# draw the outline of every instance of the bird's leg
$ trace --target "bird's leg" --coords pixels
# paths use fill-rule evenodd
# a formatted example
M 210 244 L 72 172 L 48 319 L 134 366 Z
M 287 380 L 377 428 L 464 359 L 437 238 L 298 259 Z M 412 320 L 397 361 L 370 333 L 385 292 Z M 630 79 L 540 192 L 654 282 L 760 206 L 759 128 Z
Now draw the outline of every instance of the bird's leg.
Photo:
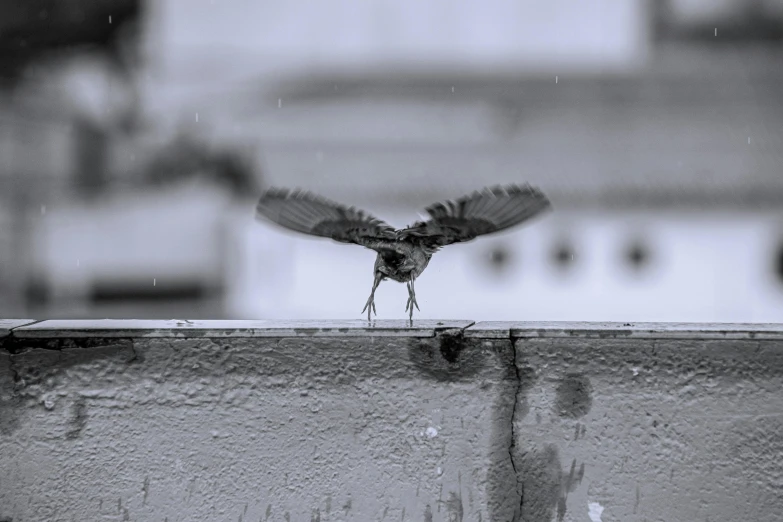
M 374 295 L 377 288 L 383 276 L 380 272 L 376 272 L 372 289 L 369 297 L 362 311 L 363 314 L 366 309 L 367 310 L 368 316 L 368 321 L 372 320 L 371 319 L 371 312 L 377 314 L 377 313 L 374 301 Z
M 416 300 L 415 294 L 414 279 L 412 278 L 407 284 L 409 295 L 408 301 L 406 305 L 406 311 L 409 311 L 409 319 L 412 323 L 412 317 L 414 305 L 419 312 L 420 309 Z

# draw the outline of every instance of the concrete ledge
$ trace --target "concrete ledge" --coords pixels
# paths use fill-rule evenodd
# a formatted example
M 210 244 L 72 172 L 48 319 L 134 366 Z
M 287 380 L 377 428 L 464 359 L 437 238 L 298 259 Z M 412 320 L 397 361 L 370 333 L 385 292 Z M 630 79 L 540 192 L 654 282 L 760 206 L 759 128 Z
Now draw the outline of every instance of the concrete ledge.
M 393 337 L 433 337 L 438 331 L 468 328 L 474 321 L 447 320 L 439 321 L 432 320 L 416 321 L 411 326 L 407 321 L 379 320 L 369 322 L 365 320 L 341 321 L 282 321 L 248 320 L 227 321 L 223 320 L 105 320 L 46 320 L 27 326 L 21 324 L 13 328 L 14 336 L 20 338 L 82 338 L 87 337 L 174 338 L 273 337 L 365 337 L 370 336 Z
M 602 338 L 673 339 L 783 339 L 783 324 L 689 323 L 633 323 L 557 322 L 519 322 L 490 321 L 476 323 L 465 331 L 467 337 L 484 338 L 556 338 L 560 337 L 573 338 Z
M 0 326 L 0 442 L 0 520 L 320 520 L 507 521 L 778 520 L 783 508 L 780 492 L 783 463 L 783 325 L 695 325 L 427 322 L 362 321 L 285 323 L 264 321 L 18 321 L 0 321 Z
M 8 336 L 13 329 L 29 324 L 36 322 L 35 320 L 27 319 L 0 319 L 0 339 Z

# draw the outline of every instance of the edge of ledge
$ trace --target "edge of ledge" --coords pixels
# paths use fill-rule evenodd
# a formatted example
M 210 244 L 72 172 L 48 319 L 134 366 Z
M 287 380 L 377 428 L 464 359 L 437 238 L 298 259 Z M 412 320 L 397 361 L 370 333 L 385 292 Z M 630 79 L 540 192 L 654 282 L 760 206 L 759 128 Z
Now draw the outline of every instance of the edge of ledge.
M 104 319 L 100 320 L 46 320 L 29 324 L 21 324 L 10 332 L 16 338 L 214 338 L 265 337 L 363 337 L 368 336 L 391 337 L 434 337 L 438 331 L 453 329 L 465 329 L 475 322 L 467 320 L 430 320 L 414 321 L 412 327 L 406 320 L 376 320 L 369 322 L 365 320 L 297 321 L 261 320 L 127 320 Z
M 32 324 L 38 322 L 37 320 L 33 319 L 0 319 L 0 339 L 7 337 L 17 328 Z
M 659 339 L 748 340 L 783 339 L 783 323 L 664 323 L 642 322 L 631 323 L 609 322 L 524 322 L 486 321 L 476 323 L 465 331 L 466 337 L 495 339 L 549 338 L 595 338 L 599 339 L 616 338 Z
M 84 338 L 197 338 L 286 337 L 363 337 L 367 336 L 424 338 L 433 337 L 443 330 L 461 330 L 467 338 L 500 339 L 551 338 L 593 338 L 597 339 L 618 338 L 659 339 L 747 340 L 783 339 L 783 323 L 659 323 L 581 322 L 538 322 L 486 321 L 475 323 L 469 320 L 414 320 L 413 325 L 404 320 L 328 320 L 318 321 L 240 320 L 124 320 L 111 319 L 91 320 L 60 320 L 0 319 L 0 339 L 11 337 L 19 339 Z

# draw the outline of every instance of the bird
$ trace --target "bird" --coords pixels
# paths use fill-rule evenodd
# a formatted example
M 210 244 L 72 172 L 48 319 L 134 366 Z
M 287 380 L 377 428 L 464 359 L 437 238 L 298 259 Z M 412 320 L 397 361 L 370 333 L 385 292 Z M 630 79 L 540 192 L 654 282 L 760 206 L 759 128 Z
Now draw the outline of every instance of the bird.
M 427 267 L 433 254 L 443 247 L 452 244 L 465 242 L 518 225 L 550 209 L 551 201 L 538 189 L 526 183 L 503 186 L 497 185 L 483 188 L 461 198 L 434 203 L 424 209 L 430 218 L 398 230 L 366 211 L 335 202 L 306 190 L 272 187 L 265 191 L 256 205 L 256 220 L 268 221 L 295 232 L 331 239 L 338 242 L 363 246 L 376 252 L 371 293 L 361 313 L 367 312 L 367 320 L 371 321 L 371 313 L 377 314 L 375 303 L 375 293 L 380 283 L 387 279 L 407 284 L 408 298 L 405 309 L 412 325 L 414 307 L 420 311 L 415 292 L 415 281 Z

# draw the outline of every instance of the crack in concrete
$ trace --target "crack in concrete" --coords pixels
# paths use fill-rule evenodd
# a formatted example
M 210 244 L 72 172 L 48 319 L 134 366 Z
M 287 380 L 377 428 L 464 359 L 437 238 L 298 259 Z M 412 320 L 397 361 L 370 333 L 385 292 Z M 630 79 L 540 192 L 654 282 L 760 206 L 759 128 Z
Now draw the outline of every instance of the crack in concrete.
M 21 341 L 20 338 L 14 335 L 15 330 L 43 322 L 44 320 L 33 320 L 33 321 L 13 327 L 8 329 L 8 334 L 5 338 L 0 338 L 0 350 L 1 350 L 12 355 L 23 352 L 24 350 L 17 347 Z
M 125 363 L 130 364 L 140 360 L 138 353 L 135 347 L 135 343 L 134 339 L 130 339 L 130 348 L 132 352 L 132 357 Z
M 515 428 L 515 421 L 519 400 L 519 396 L 522 390 L 522 383 L 521 374 L 517 362 L 517 353 L 513 337 L 509 330 L 509 341 L 511 345 L 513 369 L 516 381 L 516 386 L 513 398 L 513 405 L 510 420 L 510 441 L 508 450 L 511 466 L 515 476 L 516 482 L 516 486 L 515 490 L 517 495 L 518 501 L 513 514 L 512 522 L 516 522 L 520 519 L 522 512 L 522 507 L 524 500 L 524 492 L 522 482 L 518 472 L 515 460 L 516 433 Z
M 18 364 L 13 354 L 9 354 L 9 369 L 11 373 L 15 388 L 22 379 L 21 373 L 18 368 Z

